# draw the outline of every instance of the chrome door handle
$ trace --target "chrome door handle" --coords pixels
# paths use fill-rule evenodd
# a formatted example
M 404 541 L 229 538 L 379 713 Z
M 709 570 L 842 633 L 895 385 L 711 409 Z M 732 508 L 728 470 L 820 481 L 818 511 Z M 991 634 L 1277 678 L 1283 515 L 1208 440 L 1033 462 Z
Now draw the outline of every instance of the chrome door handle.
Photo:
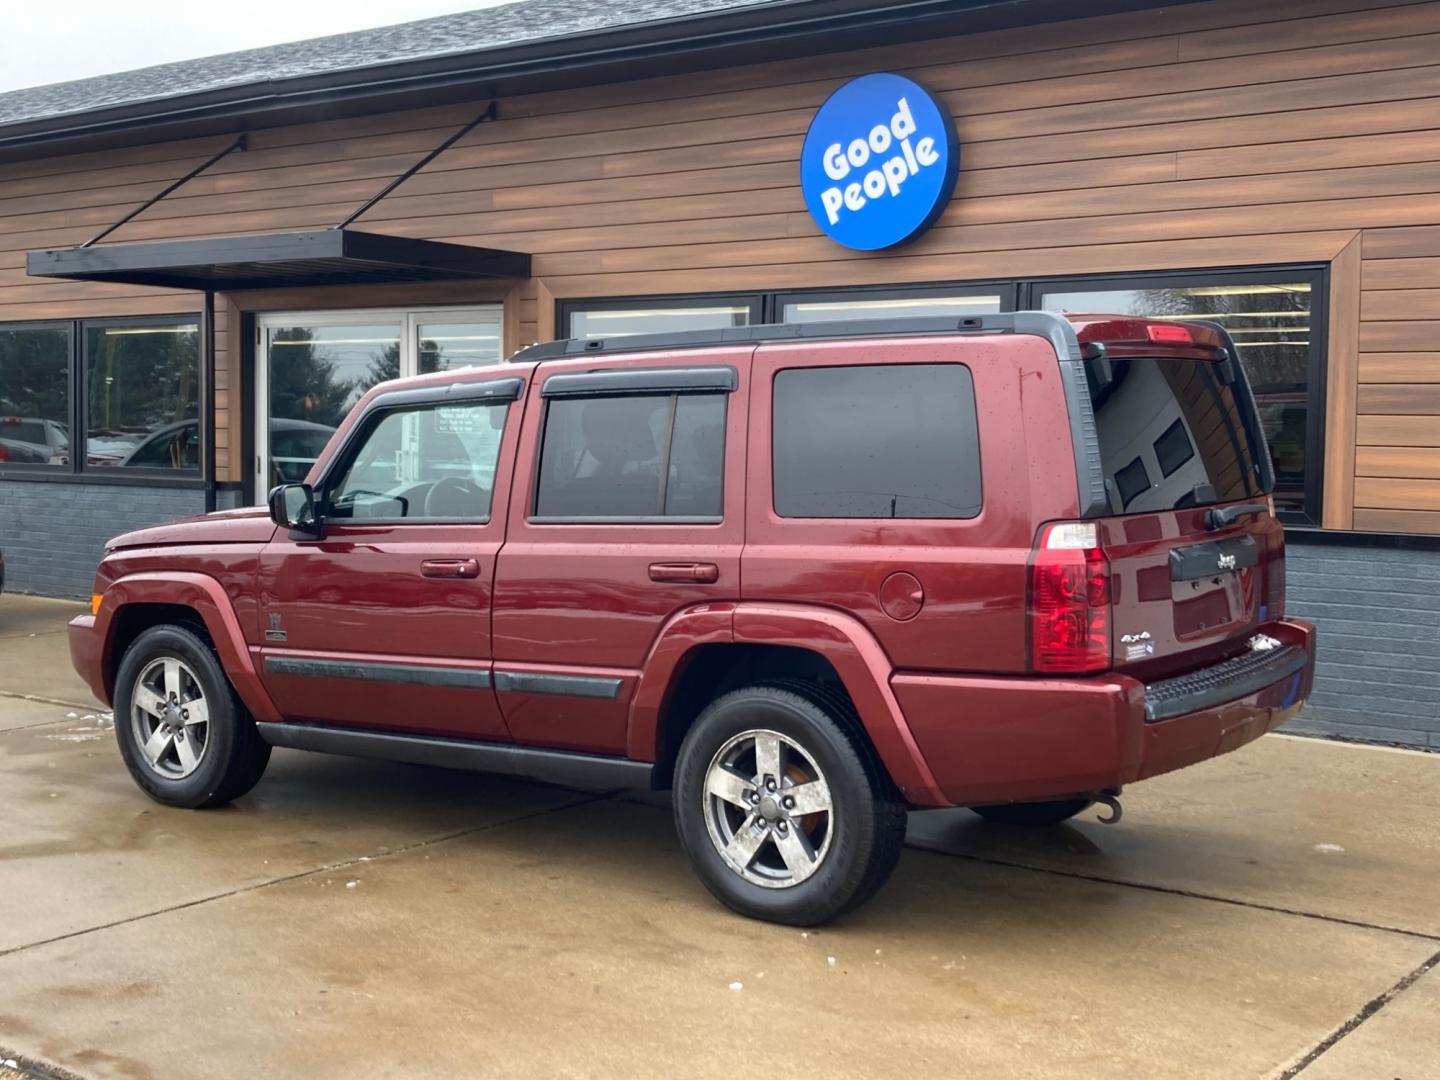
M 652 581 L 663 583 L 694 583 L 713 584 L 719 580 L 719 567 L 712 563 L 676 563 L 654 563 L 649 565 L 649 576 Z
M 422 574 L 427 577 L 456 579 L 465 578 L 478 578 L 480 569 L 478 561 L 472 558 L 464 559 L 436 559 L 422 561 Z

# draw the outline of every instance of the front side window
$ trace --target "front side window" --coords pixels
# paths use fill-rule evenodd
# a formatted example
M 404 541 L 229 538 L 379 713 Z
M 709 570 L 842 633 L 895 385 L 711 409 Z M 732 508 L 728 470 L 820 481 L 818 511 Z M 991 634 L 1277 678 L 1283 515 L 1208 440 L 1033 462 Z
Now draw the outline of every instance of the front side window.
M 1161 276 L 1120 288 L 1103 281 L 1046 286 L 1039 293 L 1040 306 L 1051 310 L 1199 320 L 1221 324 L 1233 339 L 1253 393 L 1272 460 L 1276 482 L 1274 496 L 1278 510 L 1317 519 L 1312 489 L 1318 488 L 1319 411 L 1312 402 L 1320 339 L 1315 330 L 1317 280 L 1304 280 L 1305 274 L 1293 272 L 1264 281 L 1235 278 L 1202 283 Z M 1198 476 L 1205 468 L 1190 458 L 1191 435 L 1172 426 L 1164 431 L 1152 431 L 1143 459 L 1160 467 L 1153 480 L 1189 471 Z
M 155 469 L 199 473 L 199 402 L 200 368 L 197 324 L 193 322 L 158 322 L 148 321 L 91 323 L 84 326 L 85 430 L 85 462 L 87 466 Z
M 550 400 L 547 409 L 535 513 L 539 519 L 718 519 L 722 516 L 725 394 L 656 394 Z
M 908 518 L 963 519 L 978 516 L 982 504 L 977 419 L 972 375 L 966 366 L 953 364 L 909 364 L 789 369 L 778 373 L 774 385 L 773 429 L 774 507 L 778 516 L 790 518 Z
M 56 327 L 26 327 L 0 330 L 0 468 L 12 465 L 62 466 L 69 463 L 70 367 L 71 350 L 69 324 Z
M 323 499 L 325 517 L 334 519 L 483 521 L 489 518 L 501 437 L 508 410 L 503 403 L 473 402 L 381 411 L 366 421 L 354 451 L 349 453 Z

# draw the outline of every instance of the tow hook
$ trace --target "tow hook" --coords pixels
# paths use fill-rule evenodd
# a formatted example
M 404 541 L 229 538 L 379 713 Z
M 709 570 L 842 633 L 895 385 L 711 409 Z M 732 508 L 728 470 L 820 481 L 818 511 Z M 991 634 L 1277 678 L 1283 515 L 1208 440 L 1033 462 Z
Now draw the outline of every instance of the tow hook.
M 1121 820 L 1123 813 L 1121 805 L 1116 797 L 1106 794 L 1098 794 L 1095 798 L 1096 802 L 1104 805 L 1111 812 L 1109 817 L 1102 815 L 1097 818 L 1100 823 L 1110 825 L 1116 824 Z

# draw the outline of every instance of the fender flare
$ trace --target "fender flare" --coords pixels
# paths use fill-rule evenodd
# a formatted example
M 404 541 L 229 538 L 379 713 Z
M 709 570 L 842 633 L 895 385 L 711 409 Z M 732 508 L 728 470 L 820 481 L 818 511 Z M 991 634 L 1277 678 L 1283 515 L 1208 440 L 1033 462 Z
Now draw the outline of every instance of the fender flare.
M 205 626 L 226 674 L 251 715 L 259 722 L 277 722 L 281 719 L 259 677 L 237 616 L 224 589 L 216 579 L 200 573 L 178 572 L 139 572 L 117 579 L 106 588 L 96 618 L 94 631 L 102 642 L 101 653 L 104 671 L 110 673 L 117 617 L 124 608 L 140 604 L 161 604 L 186 607 L 196 612 Z M 113 676 L 106 675 L 107 686 L 113 702 Z
M 671 689 L 695 649 L 706 644 L 760 644 L 806 649 L 824 657 L 838 673 L 885 768 L 906 799 L 916 806 L 949 806 L 917 744 L 890 685 L 892 663 L 870 631 L 853 615 L 824 607 L 794 604 L 741 603 L 708 605 L 680 612 L 666 623 L 648 655 L 630 712 L 626 755 L 635 760 L 658 760 L 663 718 Z

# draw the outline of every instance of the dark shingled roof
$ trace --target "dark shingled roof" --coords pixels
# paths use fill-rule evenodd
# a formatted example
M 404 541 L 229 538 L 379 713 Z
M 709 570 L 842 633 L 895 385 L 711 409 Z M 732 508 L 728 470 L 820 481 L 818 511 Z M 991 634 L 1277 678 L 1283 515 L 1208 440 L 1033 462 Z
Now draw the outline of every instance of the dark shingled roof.
M 464 54 L 743 7 L 779 6 L 787 0 L 526 0 L 497 7 L 78 80 L 0 94 L 0 126 L 32 122 L 216 90 L 354 70 L 412 60 Z

